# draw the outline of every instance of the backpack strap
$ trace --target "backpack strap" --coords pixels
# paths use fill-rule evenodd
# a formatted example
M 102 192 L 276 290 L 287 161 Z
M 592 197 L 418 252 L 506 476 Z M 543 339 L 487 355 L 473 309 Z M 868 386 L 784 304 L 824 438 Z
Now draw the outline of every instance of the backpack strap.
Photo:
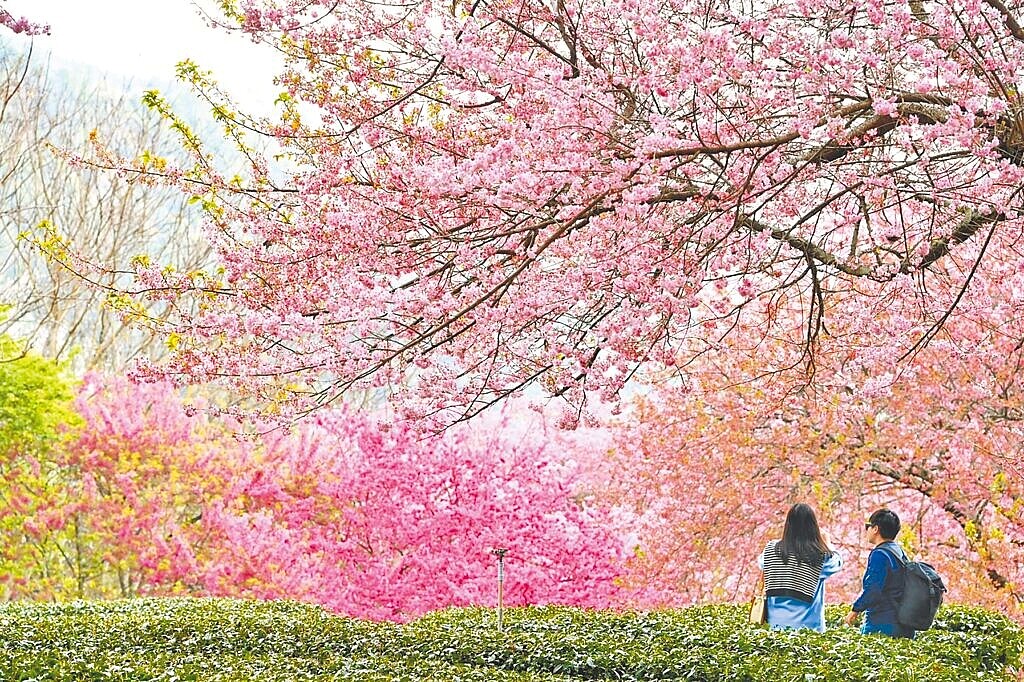
M 875 548 L 893 558 L 896 562 L 898 567 L 905 568 L 908 562 L 906 561 L 894 552 L 880 546 Z
M 906 569 L 907 562 L 894 552 L 886 548 L 881 547 L 877 547 L 877 549 L 894 559 L 898 569 Z M 887 575 L 883 585 L 883 594 L 885 589 L 890 583 L 889 579 L 892 574 L 891 573 Z M 898 612 L 899 610 L 899 603 L 893 598 L 889 599 Z

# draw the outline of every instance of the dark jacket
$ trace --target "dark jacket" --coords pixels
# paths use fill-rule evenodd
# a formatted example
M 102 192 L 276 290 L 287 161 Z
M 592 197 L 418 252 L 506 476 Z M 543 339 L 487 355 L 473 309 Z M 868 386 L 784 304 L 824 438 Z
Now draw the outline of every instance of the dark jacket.
M 898 601 L 902 598 L 903 586 L 902 581 L 898 579 L 900 565 L 893 553 L 906 562 L 906 555 L 898 544 L 892 541 L 885 541 L 870 552 L 863 581 L 863 591 L 851 608 L 856 612 L 865 612 L 865 624 L 870 625 L 884 625 L 897 624 L 896 610 Z

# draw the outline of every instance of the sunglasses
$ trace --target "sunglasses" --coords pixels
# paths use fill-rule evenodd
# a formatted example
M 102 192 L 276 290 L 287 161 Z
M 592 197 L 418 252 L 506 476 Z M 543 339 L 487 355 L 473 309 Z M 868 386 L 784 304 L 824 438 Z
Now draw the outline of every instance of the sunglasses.
M 875 526 L 875 524 L 868 522 L 869 523 L 865 523 L 865 530 L 869 529 Z

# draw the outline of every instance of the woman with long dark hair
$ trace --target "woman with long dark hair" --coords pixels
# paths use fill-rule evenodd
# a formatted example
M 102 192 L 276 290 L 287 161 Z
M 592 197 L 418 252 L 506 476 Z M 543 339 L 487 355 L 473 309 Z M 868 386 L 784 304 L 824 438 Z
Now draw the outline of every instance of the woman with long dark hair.
M 792 506 L 787 515 L 781 540 L 769 541 L 757 561 L 764 573 L 768 625 L 773 629 L 787 629 L 808 628 L 824 633 L 824 581 L 842 567 L 842 556 L 830 549 L 821 532 L 813 509 L 808 505 L 800 503 Z

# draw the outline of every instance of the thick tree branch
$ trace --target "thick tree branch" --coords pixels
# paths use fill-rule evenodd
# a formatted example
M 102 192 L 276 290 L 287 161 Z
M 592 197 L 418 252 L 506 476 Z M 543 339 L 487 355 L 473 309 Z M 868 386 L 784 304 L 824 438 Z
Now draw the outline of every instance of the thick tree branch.
M 774 239 L 784 242 L 810 259 L 833 268 L 846 274 L 858 277 L 870 277 L 875 275 L 875 268 L 867 266 L 851 266 L 843 262 L 834 254 L 827 251 L 810 241 L 793 235 L 789 230 L 773 228 L 744 214 L 740 214 L 737 224 L 757 232 L 768 232 Z
M 1012 36 L 1017 39 L 1024 41 L 1024 29 L 1006 6 L 1001 0 L 984 0 L 985 3 L 999 12 L 1002 16 L 1006 27 Z
M 994 214 L 986 215 L 978 213 L 973 213 L 957 226 L 949 238 L 944 238 L 933 241 L 928 251 L 922 260 L 920 265 L 922 269 L 928 267 L 944 256 L 948 254 L 952 245 L 963 243 L 976 234 L 978 230 L 987 225 L 1005 220 L 1005 214 Z M 910 271 L 909 265 L 905 264 L 901 271 L 905 273 Z

